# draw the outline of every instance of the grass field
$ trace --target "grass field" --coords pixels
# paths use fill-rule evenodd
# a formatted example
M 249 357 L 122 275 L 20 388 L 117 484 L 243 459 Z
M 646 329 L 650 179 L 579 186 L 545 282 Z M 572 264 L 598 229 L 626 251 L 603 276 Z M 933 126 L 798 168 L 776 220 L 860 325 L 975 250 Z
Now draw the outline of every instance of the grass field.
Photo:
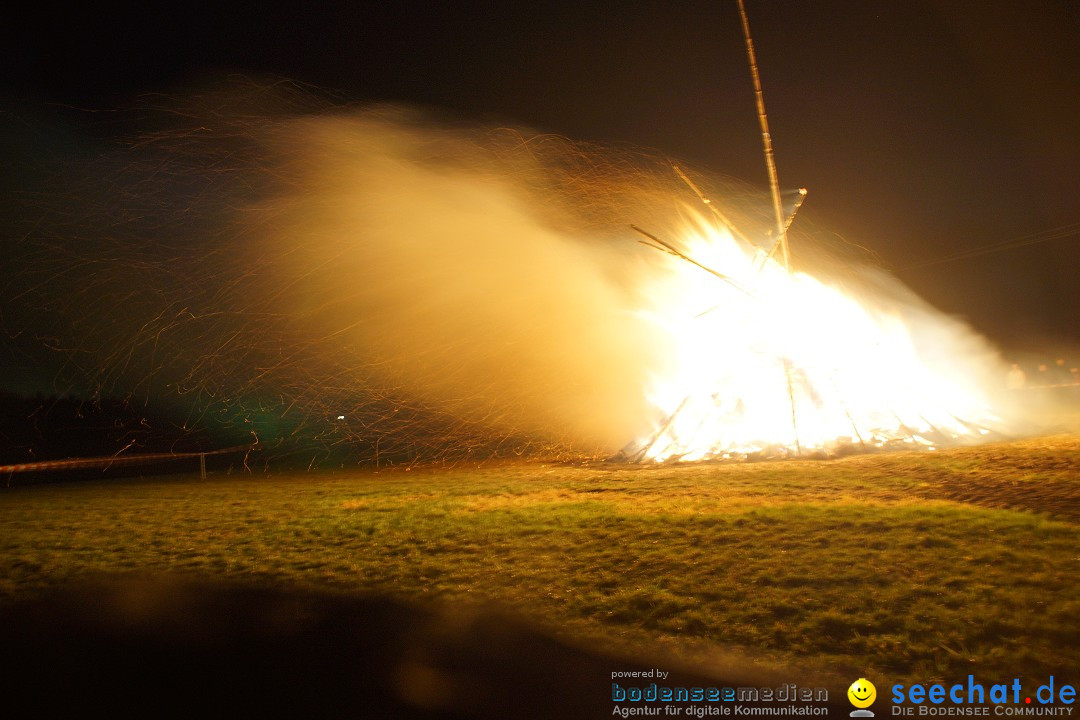
M 1072 434 L 939 452 L 857 456 L 838 460 L 668 466 L 507 464 L 470 468 L 265 475 L 178 476 L 25 487 L 0 493 L 0 603 L 28 596 L 72 577 L 102 571 L 184 571 L 379 592 L 414 600 L 498 602 L 569 636 L 617 649 L 646 649 L 690 661 L 732 652 L 771 666 L 790 663 L 822 672 L 926 681 L 977 674 L 989 678 L 1073 674 L 1080 666 L 1080 436 Z

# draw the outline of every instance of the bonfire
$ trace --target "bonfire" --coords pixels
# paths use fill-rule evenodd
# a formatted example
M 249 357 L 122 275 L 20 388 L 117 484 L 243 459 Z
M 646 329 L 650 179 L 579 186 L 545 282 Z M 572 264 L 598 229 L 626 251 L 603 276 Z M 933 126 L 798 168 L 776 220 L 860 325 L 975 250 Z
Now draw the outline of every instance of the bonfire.
M 733 223 L 679 167 L 672 168 L 709 211 L 673 242 L 634 226 L 643 243 L 668 255 L 668 270 L 647 295 L 656 301 L 647 311 L 668 334 L 676 355 L 672 369 L 654 381 L 648 395 L 660 418 L 652 435 L 631 441 L 619 456 L 634 461 L 700 460 L 814 454 L 911 446 L 928 448 L 980 440 L 1003 426 L 987 395 L 952 369 L 937 366 L 913 337 L 902 313 L 890 306 L 876 307 L 792 267 L 787 234 L 808 191 L 800 188 L 786 204 L 780 188 L 758 70 L 743 1 L 738 0 L 761 128 L 775 223 L 769 235 L 756 242 Z

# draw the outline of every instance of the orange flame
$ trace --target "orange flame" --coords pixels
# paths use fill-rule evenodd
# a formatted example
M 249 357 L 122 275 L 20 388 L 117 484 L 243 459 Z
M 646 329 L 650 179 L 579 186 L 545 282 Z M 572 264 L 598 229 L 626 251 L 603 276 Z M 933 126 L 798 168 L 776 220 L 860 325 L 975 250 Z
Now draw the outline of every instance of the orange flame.
M 684 254 L 695 262 L 668 255 L 664 272 L 647 289 L 649 319 L 667 335 L 670 352 L 668 370 L 655 378 L 647 394 L 661 417 L 652 435 L 638 440 L 630 454 L 656 461 L 739 457 L 765 451 L 774 455 L 833 450 L 845 443 L 869 448 L 912 445 L 934 449 L 938 444 L 973 441 L 1003 426 L 987 394 L 960 368 L 949 367 L 919 345 L 902 305 L 871 298 L 863 301 L 804 272 L 790 272 L 763 251 L 737 241 L 730 232 L 700 223 L 680 240 Z

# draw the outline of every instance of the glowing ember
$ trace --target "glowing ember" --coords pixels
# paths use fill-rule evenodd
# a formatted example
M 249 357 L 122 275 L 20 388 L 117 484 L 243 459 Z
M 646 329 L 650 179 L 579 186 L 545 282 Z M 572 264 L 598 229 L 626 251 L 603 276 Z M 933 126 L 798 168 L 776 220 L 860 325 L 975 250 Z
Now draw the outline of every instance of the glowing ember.
M 668 255 L 666 270 L 646 292 L 653 305 L 647 312 L 669 337 L 672 362 L 648 392 L 661 417 L 652 435 L 641 438 L 625 450 L 630 458 L 663 461 L 739 457 L 764 451 L 776 455 L 835 449 L 848 443 L 868 448 L 909 444 L 934 448 L 936 444 L 974 441 L 1002 424 L 975 380 L 923 348 L 913 333 L 904 307 L 876 297 L 860 300 L 803 272 L 790 272 L 761 250 L 738 241 L 727 231 L 700 223 L 681 240 L 681 251 L 701 265 L 726 277 L 727 281 L 682 258 Z
M 722 230 L 698 223 L 699 229 L 682 239 L 684 252 L 640 230 L 679 263 L 648 295 L 655 303 L 654 318 L 669 335 L 673 356 L 671 370 L 656 381 L 650 397 L 665 418 L 651 436 L 628 449 L 634 460 L 693 460 L 756 453 L 769 449 L 779 455 L 829 449 L 854 442 L 865 448 L 900 442 L 928 446 L 977 436 L 998 421 L 989 410 L 989 404 L 974 385 L 937 368 L 918 348 L 901 313 L 887 306 L 875 308 L 804 273 L 791 273 L 786 233 L 795 213 L 784 214 L 758 68 L 744 4 L 738 0 L 774 208 L 776 243 L 783 265 L 745 240 L 738 244 L 723 213 L 716 211 Z M 676 172 L 707 205 L 711 203 L 692 181 L 676 167 Z M 796 210 L 806 192 L 801 190 Z
M 0 290 L 8 331 L 43 339 L 42 358 L 57 349 L 65 360 L 54 384 L 176 409 L 188 427 L 222 433 L 224 447 L 256 431 L 268 454 L 310 453 L 311 463 L 452 461 L 497 456 L 604 458 L 623 447 L 628 460 L 671 461 L 865 448 L 969 442 L 1005 428 L 994 412 L 1009 407 L 1000 357 L 967 327 L 928 306 L 881 271 L 856 267 L 855 255 L 801 221 L 794 228 L 794 274 L 754 245 L 770 245 L 761 191 L 707 172 L 673 173 L 668 159 L 510 131 L 443 127 L 401 108 L 331 108 L 275 85 L 281 104 L 253 115 L 251 97 L 265 103 L 273 93 L 257 85 L 199 97 L 183 112 L 168 111 L 160 133 L 110 156 L 42 176 L 74 175 L 51 192 L 33 193 L 13 251 L 11 279 Z M 630 221 L 658 234 L 656 251 L 628 241 Z M 694 213 L 709 208 L 731 221 L 712 224 Z M 98 202 L 100 184 L 113 201 Z

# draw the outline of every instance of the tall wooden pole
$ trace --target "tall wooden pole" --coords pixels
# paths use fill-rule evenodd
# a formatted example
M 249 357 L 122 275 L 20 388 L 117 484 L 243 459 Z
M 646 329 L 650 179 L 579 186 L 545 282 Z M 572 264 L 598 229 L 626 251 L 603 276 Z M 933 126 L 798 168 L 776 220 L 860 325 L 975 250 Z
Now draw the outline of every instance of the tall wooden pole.
M 790 272 L 790 257 L 787 239 L 787 224 L 783 212 L 774 153 L 765 108 L 762 88 L 747 16 L 743 0 L 738 0 L 738 4 L 754 88 L 759 122 L 761 128 L 767 169 L 768 173 L 775 218 L 777 239 L 781 250 L 781 256 L 785 269 Z M 801 455 L 801 444 L 799 439 L 796 412 L 796 407 L 790 362 L 785 353 L 784 362 L 785 375 L 791 410 L 791 418 L 796 445 L 797 454 Z
M 743 0 L 738 0 L 740 14 L 754 88 L 759 122 L 761 128 L 767 169 L 771 191 L 776 225 L 777 241 L 780 245 L 782 259 L 786 269 L 790 269 L 790 259 L 786 235 L 786 226 L 781 199 L 774 153 L 765 108 L 762 88 L 747 16 Z

